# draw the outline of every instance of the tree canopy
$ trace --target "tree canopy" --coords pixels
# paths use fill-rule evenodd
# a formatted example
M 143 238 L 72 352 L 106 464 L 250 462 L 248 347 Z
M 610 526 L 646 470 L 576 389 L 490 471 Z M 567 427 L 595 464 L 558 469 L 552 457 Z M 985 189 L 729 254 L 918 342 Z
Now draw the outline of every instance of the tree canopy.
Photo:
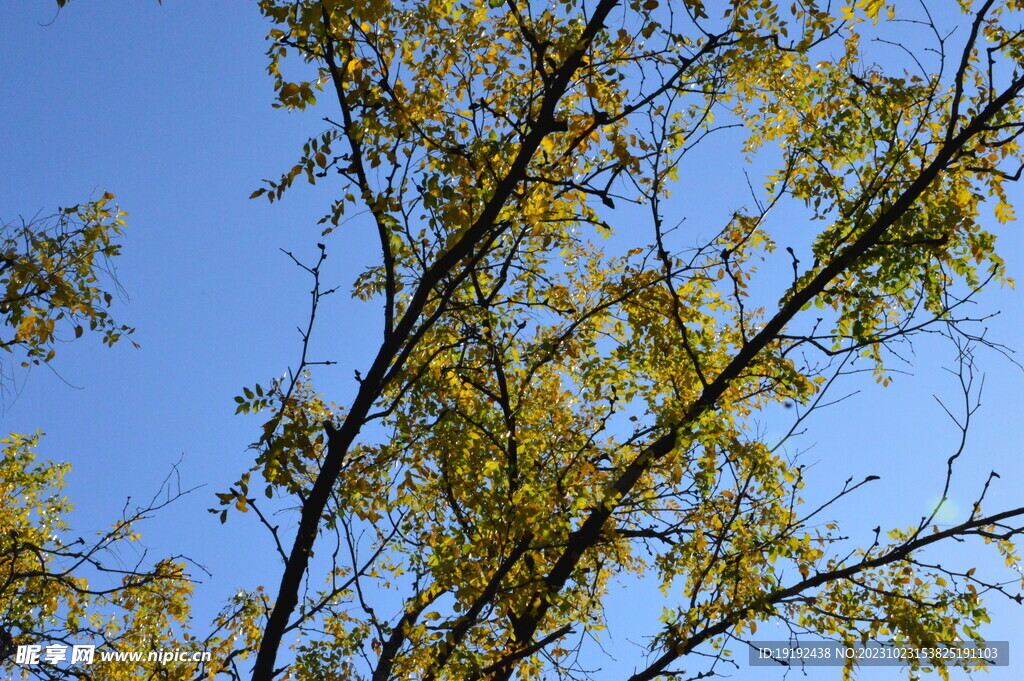
M 0 232 L 2 255 L 0 262 L 0 311 L 3 325 L 10 328 L 5 337 L 0 337 L 0 346 L 9 353 L 23 352 L 23 356 L 17 360 L 23 366 L 48 362 L 56 356 L 56 344 L 62 340 L 81 337 L 86 329 L 100 333 L 105 344 L 112 345 L 133 331 L 129 326 L 117 324 L 107 312 L 116 294 L 106 288 L 118 288 L 111 270 L 111 259 L 119 254 L 120 246 L 117 240 L 126 224 L 126 213 L 111 205 L 114 195 L 108 192 L 96 200 L 62 209 L 56 215 L 25 221 L 4 223 Z
M 871 546 L 845 547 L 838 529 L 800 506 L 801 468 L 752 426 L 772 405 L 799 405 L 803 419 L 850 366 L 868 364 L 884 385 L 889 349 L 920 330 L 938 328 L 962 345 L 979 341 L 960 309 L 983 285 L 1007 277 L 981 212 L 1004 224 L 1013 217 L 1003 185 L 1019 176 L 1022 72 L 1014 3 L 961 3 L 963 29 L 949 36 L 928 11 L 864 1 L 839 9 L 814 3 L 599 2 L 260 3 L 274 24 L 268 56 L 282 108 L 307 109 L 323 89 L 334 112 L 291 170 L 254 193 L 277 201 L 299 179 L 342 187 L 324 223 L 326 240 L 352 210 L 368 210 L 380 241 L 380 261 L 356 278 L 354 294 L 382 306 L 381 345 L 374 362 L 357 375 L 358 394 L 346 408 L 333 409 L 310 390 L 305 354 L 290 383 L 240 397 L 240 410 L 268 410 L 254 470 L 271 494 L 297 499 L 301 516 L 256 661 L 255 679 L 275 677 L 279 644 L 286 631 L 327 631 L 340 655 L 327 663 L 350 678 L 483 679 L 584 677 L 588 631 L 600 628 L 609 582 L 630 573 L 659 581 L 672 603 L 631 680 L 668 678 L 682 658 L 724 637 L 742 637 L 768 619 L 847 641 L 890 635 L 911 642 L 972 638 L 984 614 L 971 581 L 917 561 L 917 551 L 943 538 L 978 534 L 1012 560 L 1019 509 L 986 517 L 978 504 L 965 524 L 940 531 L 927 517 L 879 535 Z M 771 170 L 735 192 L 732 214 L 712 229 L 688 230 L 686 185 L 677 181 L 690 158 L 732 126 L 743 126 L 737 162 L 759 159 Z M 326 590 L 302 596 L 319 534 L 337 534 Z M 791 263 L 791 282 L 762 292 L 752 289 L 758 264 Z M 802 206 L 802 227 L 773 234 L 772 209 Z M 323 676 L 301 643 L 295 674 Z M 909 22 L 921 35 L 893 41 L 893 22 Z M 359 434 L 376 421 L 389 433 L 377 442 Z M 245 507 L 251 477 L 245 477 L 231 499 Z M 890 47 L 883 59 L 870 41 Z
M 210 666 L 149 673 L 171 677 L 493 681 L 602 678 L 599 653 L 612 586 L 640 579 L 660 586 L 666 605 L 630 665 L 629 681 L 713 676 L 726 655 L 769 627 L 849 644 L 885 639 L 917 646 L 982 638 L 988 617 L 981 595 L 1023 600 L 1016 548 L 1024 508 L 989 509 L 984 503 L 993 472 L 961 523 L 939 522 L 977 403 L 975 352 L 992 344 L 974 307 L 986 285 L 1013 285 L 996 248 L 996 232 L 1015 218 L 1007 189 L 1024 167 L 1024 51 L 1019 0 L 948 3 L 949 7 L 861 0 L 840 7 L 811 1 L 581 0 L 541 3 L 524 0 L 260 0 L 270 25 L 266 63 L 280 109 L 324 112 L 293 166 L 252 193 L 277 203 L 302 179 L 330 193 L 317 234 L 318 260 L 294 258 L 313 286 L 296 362 L 283 377 L 248 386 L 235 398 L 238 413 L 260 415 L 251 465 L 210 509 L 225 523 L 246 512 L 266 527 L 282 565 L 281 583 L 234 595 L 202 643 L 216 652 Z M 941 502 L 922 518 L 895 518 L 865 543 L 846 535 L 831 506 L 871 483 L 873 476 L 822 492 L 806 490 L 804 466 L 788 446 L 803 424 L 866 371 L 883 390 L 903 349 L 923 334 L 942 335 L 956 351 L 965 410 L 951 414 L 964 437 L 950 443 Z M 379 347 L 368 366 L 353 366 L 354 398 L 341 404 L 318 384 L 348 360 L 343 339 L 317 336 L 332 293 L 322 269 L 352 230 L 372 230 L 380 249 L 372 266 L 350 274 L 352 295 L 379 311 Z M 932 562 L 928 550 L 950 541 L 978 543 L 1006 561 L 1007 574 L 987 574 Z M 715 197 L 691 189 L 709 154 L 743 165 L 744 183 L 723 183 Z M 760 427 L 765 420 L 786 423 L 778 437 Z

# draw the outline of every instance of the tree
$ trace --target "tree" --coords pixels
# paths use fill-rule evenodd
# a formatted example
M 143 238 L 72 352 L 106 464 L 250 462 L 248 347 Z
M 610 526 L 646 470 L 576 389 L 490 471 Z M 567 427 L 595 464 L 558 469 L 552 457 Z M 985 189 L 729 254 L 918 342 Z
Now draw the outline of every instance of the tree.
M 8 678 L 62 679 L 66 678 L 131 679 L 157 674 L 157 678 L 191 678 L 181 674 L 189 669 L 179 665 L 176 677 L 146 657 L 139 661 L 102 659 L 108 652 L 132 650 L 147 653 L 181 645 L 180 625 L 187 620 L 192 582 L 185 571 L 186 563 L 179 555 L 148 564 L 147 552 L 133 546 L 140 537 L 136 525 L 184 493 L 168 486 L 147 505 L 125 510 L 123 517 L 91 540 L 74 536 L 66 518 L 72 506 L 60 493 L 68 465 L 36 461 L 35 450 L 40 438 L 13 434 L 3 440 L 3 460 L 0 464 L 0 525 L 4 537 L 0 550 L 0 599 L 6 643 L 2 654 Z M 15 658 L 16 646 L 35 646 L 33 662 Z M 79 658 L 73 654 L 76 647 L 94 646 Z
M 341 186 L 327 217 L 319 263 L 306 266 L 316 284 L 301 360 L 289 380 L 245 390 L 238 410 L 267 412 L 254 467 L 220 501 L 261 513 L 285 565 L 259 647 L 253 679 L 268 681 L 286 669 L 297 678 L 427 679 L 587 678 L 577 655 L 602 620 L 608 584 L 629 574 L 658 581 L 673 600 L 630 681 L 672 677 L 690 653 L 720 654 L 721 641 L 748 638 L 766 620 L 848 642 L 889 637 L 916 645 L 975 637 L 986 615 L 977 590 L 1013 592 L 999 582 L 930 564 L 922 557 L 935 542 L 970 538 L 990 543 L 1013 565 L 1023 507 L 986 515 L 979 498 L 966 522 L 940 529 L 932 515 L 877 535 L 871 545 L 851 545 L 821 513 L 801 507 L 802 468 L 752 428 L 752 417 L 792 404 L 803 421 L 848 374 L 866 365 L 886 385 L 893 350 L 922 331 L 939 330 L 962 348 L 964 386 L 970 395 L 971 347 L 985 341 L 963 309 L 987 283 L 1008 281 L 982 217 L 992 209 L 999 224 L 1013 219 L 1004 185 L 1020 176 L 1024 55 L 1013 2 L 960 3 L 962 27 L 952 35 L 928 10 L 863 0 L 837 10 L 811 2 L 574 2 L 303 2 L 263 0 L 259 7 L 273 23 L 268 54 L 281 108 L 305 109 L 327 90 L 332 112 L 292 169 L 254 193 L 277 201 L 298 178 Z M 309 344 L 321 300 L 320 273 L 330 235 L 353 209 L 366 210 L 379 237 L 380 261 L 357 277 L 353 294 L 382 307 L 382 338 L 374 362 L 356 373 L 357 395 L 344 409 L 331 406 L 313 390 Z M 739 126 L 744 134 L 736 159 L 772 168 L 734 199 L 733 210 L 710 237 L 682 227 L 679 176 L 692 157 Z M 291 547 L 248 490 L 254 479 L 299 511 Z M 771 211 L 781 205 L 804 210 L 801 228 L 772 233 Z M 791 275 L 785 287 L 755 277 L 759 261 Z M 284 635 L 299 635 L 295 662 L 278 662 Z M 893 43 L 892 27 L 911 26 L 918 34 Z M 322 570 L 323 589 L 303 586 Z M 371 423 L 388 437 L 360 436 Z M 297 56 L 311 67 L 296 81 Z M 840 489 L 845 497 L 870 479 Z
M 718 656 L 715 644 L 748 638 L 760 623 L 774 622 L 848 642 L 889 637 L 918 645 L 975 636 L 986 616 L 978 591 L 1018 596 L 997 579 L 927 563 L 928 548 L 947 539 L 987 541 L 1013 565 L 1022 509 L 982 511 L 983 490 L 965 523 L 939 529 L 934 512 L 858 546 L 822 515 L 828 507 L 801 506 L 802 469 L 751 425 L 758 413 L 774 418 L 789 404 L 801 423 L 851 374 L 866 366 L 885 385 L 894 353 L 917 334 L 939 330 L 961 349 L 964 395 L 972 396 L 972 348 L 987 343 L 965 310 L 987 283 L 1008 281 L 981 214 L 993 210 L 998 223 L 1013 218 L 1004 185 L 1019 176 L 1023 55 L 1012 2 L 961 3 L 963 30 L 950 35 L 924 5 L 905 23 L 894 7 L 863 0 L 834 11 L 815 2 L 643 2 L 375 2 L 264 0 L 259 5 L 272 22 L 270 64 L 282 108 L 307 109 L 321 90 L 331 93 L 329 128 L 310 139 L 297 165 L 256 193 L 278 201 L 297 179 L 339 181 L 317 263 L 305 265 L 315 285 L 300 361 L 287 379 L 243 390 L 238 411 L 266 413 L 253 468 L 221 496 L 223 520 L 232 507 L 257 513 L 273 536 L 285 569 L 262 632 L 252 632 L 263 596 L 251 593 L 228 620 L 246 637 L 229 654 L 242 659 L 258 646 L 254 678 L 267 681 L 287 669 L 295 678 L 434 679 L 585 678 L 575 651 L 588 649 L 611 581 L 635 575 L 658 581 L 673 600 L 631 679 L 671 678 L 691 654 Z M 355 279 L 354 293 L 382 308 L 381 343 L 374 361 L 356 372 L 356 397 L 342 409 L 315 392 L 311 344 L 325 291 L 320 280 L 329 244 L 352 210 L 366 211 L 380 240 L 380 261 Z M 678 177 L 707 146 L 728 141 L 742 129 L 738 160 L 769 171 L 746 187 L 710 237 L 681 227 Z M 820 229 L 778 229 L 771 212 L 784 206 Z M 297 509 L 296 535 L 285 536 L 265 504 Z M 282 641 L 298 635 L 296 659 L 278 661 Z M 761 261 L 786 277 L 784 286 L 755 272 Z M 301 80 L 285 76 L 299 57 L 308 65 Z M 892 28 L 921 33 L 894 45 Z M 951 445 L 949 481 L 963 442 Z M 837 497 L 853 493 L 870 479 L 839 489 Z M 255 498 L 256 479 L 271 501 Z
M 40 435 L 11 434 L 0 441 L 0 660 L 7 678 L 88 679 L 184 678 L 195 670 L 178 664 L 172 677 L 161 663 L 101 660 L 106 652 L 129 650 L 147 652 L 190 642 L 178 627 L 189 618 L 188 598 L 193 587 L 182 556 L 172 556 L 150 564 L 146 551 L 137 548 L 138 524 L 185 493 L 171 477 L 146 506 L 126 507 L 121 518 L 91 539 L 75 536 L 66 518 L 73 506 L 61 493 L 69 466 L 36 459 Z M 100 199 L 61 210 L 53 216 L 4 224 L 0 237 L 0 324 L 11 331 L 0 343 L 24 367 L 53 361 L 59 341 L 82 338 L 86 327 L 111 346 L 133 330 L 114 321 L 108 311 L 114 296 L 108 289 L 118 287 L 110 260 L 120 253 L 119 239 L 127 215 L 111 203 L 115 196 L 106 192 Z M 17 646 L 35 646 L 36 664 L 17 664 Z M 72 659 L 73 646 L 94 646 L 92 658 Z
M 100 334 L 105 344 L 112 345 L 133 331 L 129 326 L 119 324 L 110 317 L 108 310 L 115 296 L 110 290 L 118 287 L 110 260 L 121 252 L 118 240 L 125 225 L 125 213 L 110 203 L 115 195 L 107 192 L 100 199 L 62 209 L 57 214 L 28 221 L 5 222 L 0 230 L 0 309 L 2 325 L 9 328 L 8 334 L 0 337 L 0 347 L 10 353 L 22 352 L 21 367 L 49 362 L 56 356 L 56 345 L 59 341 L 82 336 L 86 327 Z

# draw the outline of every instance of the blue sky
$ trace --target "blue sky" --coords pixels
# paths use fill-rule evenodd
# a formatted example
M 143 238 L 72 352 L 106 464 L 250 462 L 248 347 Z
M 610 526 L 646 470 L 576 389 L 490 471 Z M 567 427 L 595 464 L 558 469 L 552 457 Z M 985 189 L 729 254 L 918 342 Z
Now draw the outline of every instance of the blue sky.
M 294 328 L 306 319 L 309 282 L 278 249 L 312 259 L 319 231 L 315 223 L 331 200 L 330 189 L 297 187 L 281 205 L 247 199 L 260 180 L 291 166 L 306 137 L 331 110 L 292 115 L 271 108 L 272 94 L 263 59 L 265 26 L 252 2 L 156 2 L 77 0 L 55 17 L 54 2 L 0 3 L 0 55 L 7 89 L 0 105 L 0 217 L 8 221 L 112 191 L 131 218 L 117 275 L 128 296 L 115 309 L 122 320 L 137 327 L 138 350 L 124 344 L 111 350 L 88 338 L 61 347 L 54 367 L 19 373 L 3 400 L 2 429 L 19 432 L 45 431 L 41 455 L 73 463 L 68 493 L 77 506 L 72 522 L 79 530 L 99 529 L 118 515 L 127 497 L 149 498 L 178 459 L 184 486 L 207 485 L 163 512 L 143 530 L 153 554 L 186 553 L 214 573 L 197 591 L 199 626 L 234 589 L 265 583 L 275 588 L 279 574 L 266 537 L 242 517 L 222 527 L 206 510 L 251 460 L 245 446 L 255 437 L 256 423 L 234 415 L 233 397 L 245 385 L 266 381 L 296 361 L 300 341 Z M 940 393 L 956 398 L 954 379 L 940 370 L 954 359 L 949 346 L 923 341 L 918 347 L 912 376 L 901 376 L 886 390 L 866 380 L 852 399 L 822 414 L 802 441 L 813 484 L 835 491 L 846 478 L 877 474 L 883 478 L 834 510 L 855 536 L 876 525 L 905 526 L 916 521 L 939 494 L 954 429 L 930 395 Z M 987 372 L 983 400 L 951 495 L 963 511 L 993 467 L 1003 475 L 986 505 L 991 511 L 1021 505 L 1023 373 L 995 353 L 982 353 L 979 365 Z M 322 326 L 316 351 L 343 362 L 328 379 L 330 398 L 344 405 L 350 393 L 352 369 L 364 366 L 378 325 L 376 305 L 363 306 L 339 294 Z M 327 284 L 347 284 L 372 251 L 363 231 L 345 228 L 330 243 Z M 992 338 L 1020 348 L 1024 292 L 992 290 L 980 308 L 1003 313 L 990 324 Z M 994 622 L 987 633 L 991 639 L 1009 639 L 1019 662 L 988 677 L 1015 680 L 1024 668 L 1015 635 L 1024 629 L 1024 612 L 993 600 Z M 998 231 L 1011 274 L 1024 281 L 1024 245 L 1016 223 Z M 714 158 L 682 179 L 711 192 L 732 170 Z M 632 586 L 612 608 L 628 624 L 637 601 Z M 940 560 L 968 564 L 987 560 L 952 546 Z M 743 664 L 734 678 L 776 678 L 771 670 L 749 670 Z M 871 669 L 862 679 L 903 678 L 897 669 Z M 811 671 L 812 678 L 839 678 L 835 669 Z M 780 423 L 766 423 L 769 432 L 783 429 Z

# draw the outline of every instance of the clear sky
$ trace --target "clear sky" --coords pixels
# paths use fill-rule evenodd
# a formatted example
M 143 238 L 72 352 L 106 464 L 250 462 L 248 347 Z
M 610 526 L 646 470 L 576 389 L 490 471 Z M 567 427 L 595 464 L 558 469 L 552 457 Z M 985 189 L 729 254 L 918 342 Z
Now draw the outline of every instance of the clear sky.
M 68 493 L 77 506 L 71 521 L 79 531 L 99 529 L 116 518 L 128 497 L 148 499 L 178 460 L 183 486 L 206 484 L 143 527 L 152 554 L 186 553 L 213 573 L 196 592 L 197 628 L 234 589 L 265 583 L 275 592 L 280 570 L 265 535 L 242 516 L 222 527 L 206 510 L 252 460 L 245 447 L 257 435 L 255 421 L 235 416 L 232 398 L 245 385 L 266 381 L 296 361 L 300 342 L 295 327 L 307 317 L 308 281 L 278 249 L 312 258 L 319 233 L 315 223 L 331 200 L 330 188 L 297 188 L 280 205 L 247 199 L 260 180 L 291 167 L 307 135 L 319 131 L 317 117 L 334 113 L 326 106 L 309 114 L 287 114 L 271 108 L 271 84 L 263 69 L 265 27 L 254 4 L 237 0 L 164 3 L 133 0 L 76 1 L 55 17 L 54 2 L 0 2 L 0 56 L 6 89 L 0 104 L 0 219 L 28 217 L 111 191 L 131 217 L 117 273 L 128 297 L 115 307 L 121 321 L 137 326 L 138 350 L 124 344 L 111 350 L 88 338 L 61 347 L 53 368 L 20 372 L 4 394 L 1 428 L 15 432 L 45 431 L 41 455 L 73 463 Z M 954 379 L 940 369 L 953 363 L 949 346 L 921 342 L 913 365 L 886 390 L 864 381 L 858 395 L 822 414 L 799 444 L 811 448 L 804 461 L 815 462 L 808 485 L 835 491 L 846 478 L 877 474 L 883 478 L 834 510 L 853 535 L 871 538 L 869 527 L 912 525 L 938 496 L 955 430 L 931 396 L 935 392 L 956 400 Z M 1003 474 L 986 505 L 991 511 L 1022 505 L 1023 373 L 996 353 L 980 354 L 986 389 L 951 496 L 963 514 L 991 468 Z M 376 305 L 363 306 L 339 295 L 322 327 L 316 352 L 343 362 L 328 379 L 328 397 L 344 405 L 351 393 L 352 369 L 363 367 L 373 339 L 364 330 L 379 328 Z M 361 262 L 371 256 L 365 229 L 340 229 L 329 244 L 328 284 L 348 285 Z M 1024 612 L 994 600 L 989 639 L 1010 639 L 1012 667 L 993 671 L 989 679 L 1020 679 L 1024 668 Z M 995 291 L 983 298 L 979 309 L 1004 313 L 990 324 L 992 338 L 1020 349 L 1024 292 Z M 1011 274 L 1024 281 L 1024 243 L 1017 223 L 998 231 Z M 731 171 L 712 160 L 687 179 L 712 192 Z M 614 616 L 627 623 L 638 602 L 632 589 L 613 605 Z M 939 559 L 969 565 L 986 561 L 953 545 Z M 742 665 L 733 678 L 781 678 L 781 673 Z M 862 679 L 902 679 L 898 669 L 868 669 Z M 812 671 L 812 678 L 839 678 L 838 669 Z M 769 432 L 782 431 L 782 423 L 766 423 Z

